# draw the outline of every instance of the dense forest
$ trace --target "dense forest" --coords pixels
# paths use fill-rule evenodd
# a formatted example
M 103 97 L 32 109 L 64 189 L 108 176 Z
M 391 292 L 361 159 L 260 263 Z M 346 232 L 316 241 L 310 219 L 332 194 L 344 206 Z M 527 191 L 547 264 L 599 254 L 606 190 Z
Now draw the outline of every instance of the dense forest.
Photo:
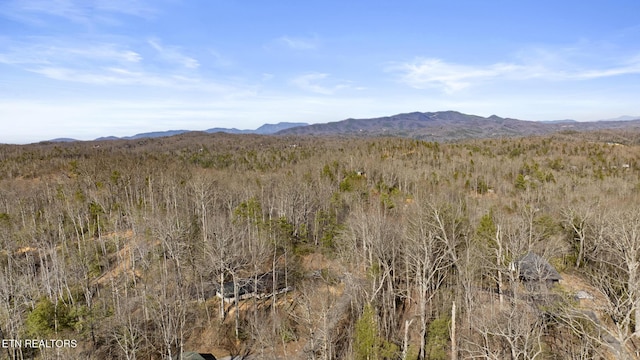
M 0 146 L 0 338 L 0 359 L 179 359 L 188 351 L 228 355 L 249 355 L 255 359 L 634 359 L 640 352 L 640 151 L 637 133 L 564 133 L 540 137 L 475 140 L 456 143 L 442 143 L 396 138 L 293 137 L 189 133 L 167 138 Z M 53 346 L 25 346 L 24 339 L 68 342 Z M 538 258 L 539 276 L 532 276 L 522 259 Z

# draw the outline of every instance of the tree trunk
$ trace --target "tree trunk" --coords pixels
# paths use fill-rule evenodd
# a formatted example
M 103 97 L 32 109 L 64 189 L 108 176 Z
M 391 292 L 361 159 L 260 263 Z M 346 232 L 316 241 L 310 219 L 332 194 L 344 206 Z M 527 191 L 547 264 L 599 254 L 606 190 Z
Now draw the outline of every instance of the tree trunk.
M 502 283 L 502 275 L 503 255 L 503 251 L 500 231 L 500 227 L 498 224 L 496 234 L 496 242 L 498 246 L 496 264 L 497 262 L 497 289 L 499 296 L 499 303 L 501 307 L 504 305 L 504 299 Z
M 457 360 L 457 355 L 456 322 L 456 307 L 455 300 L 452 305 L 451 322 L 451 360 Z
M 224 299 L 225 301 L 224 282 L 224 272 L 222 271 L 221 270 L 220 275 L 219 282 L 221 298 L 220 303 L 220 308 L 219 315 L 220 321 L 223 321 L 225 317 L 225 306 Z
M 408 338 L 409 328 L 413 321 L 413 319 L 411 320 L 406 320 L 405 323 L 404 333 L 403 344 L 402 356 L 402 360 L 406 360 L 408 353 Z
M 424 279 L 421 270 L 420 272 L 419 285 L 420 297 L 419 295 L 420 307 L 420 339 L 419 352 L 418 359 L 425 359 L 426 333 L 426 301 L 427 303 L 426 294 L 426 287 L 424 283 Z
M 237 280 L 235 274 L 233 274 L 234 291 L 235 313 L 235 334 L 237 341 L 239 338 L 239 298 L 238 300 L 239 294 Z

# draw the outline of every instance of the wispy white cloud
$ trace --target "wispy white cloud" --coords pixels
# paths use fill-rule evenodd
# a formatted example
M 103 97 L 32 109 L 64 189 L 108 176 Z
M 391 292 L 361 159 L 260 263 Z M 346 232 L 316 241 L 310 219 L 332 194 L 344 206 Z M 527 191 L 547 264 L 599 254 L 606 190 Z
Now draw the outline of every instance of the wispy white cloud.
M 197 69 L 201 64 L 194 58 L 185 55 L 181 52 L 179 48 L 170 46 L 166 46 L 162 45 L 160 41 L 156 39 L 152 39 L 147 42 L 157 51 L 161 58 L 165 59 L 167 61 L 179 64 L 186 68 L 193 69 Z
M 277 42 L 289 48 L 297 50 L 312 50 L 317 49 L 319 45 L 319 40 L 315 37 L 311 38 L 299 37 L 283 36 L 279 38 L 278 37 Z
M 34 68 L 29 71 L 39 74 L 51 79 L 62 81 L 96 85 L 133 85 L 156 86 L 177 86 L 177 84 L 166 78 L 156 76 L 152 74 L 141 72 L 137 72 L 120 68 L 114 68 L 92 69 L 88 70 L 60 67 L 45 67 Z
M 73 23 L 88 25 L 99 23 L 116 24 L 121 22 L 117 19 L 117 15 L 126 15 L 145 18 L 152 18 L 157 12 L 150 3 L 143 0 L 7 0 L 0 8 L 0 15 L 19 21 L 34 25 L 45 26 L 48 22 L 46 17 L 57 17 Z
M 589 70 L 583 71 L 575 74 L 576 78 L 581 79 L 592 79 L 616 76 L 636 74 L 640 74 L 640 55 L 627 60 L 624 63 L 612 66 L 606 68 Z
M 144 18 L 151 18 L 158 14 L 158 10 L 155 8 L 154 3 L 157 3 L 157 0 L 152 1 L 140 0 L 94 0 L 95 8 L 100 11 L 110 12 L 124 14 Z M 76 0 L 76 2 L 81 4 L 87 1 L 85 0 Z
M 114 43 L 103 43 L 73 39 L 68 40 L 45 37 L 22 42 L 16 41 L 10 42 L 4 47 L 0 46 L 0 64 L 4 64 L 54 80 L 102 86 L 109 85 L 126 85 L 149 86 L 172 88 L 179 90 L 196 90 L 220 92 L 232 90 L 236 85 L 223 85 L 216 81 L 202 76 L 196 71 L 200 65 L 196 59 L 184 55 L 175 47 L 161 45 L 160 40 L 153 40 L 145 44 L 140 44 L 137 49 Z M 241 84 L 238 88 L 246 88 Z
M 402 64 L 395 68 L 402 73 L 401 80 L 411 86 L 417 88 L 421 88 L 434 87 L 441 88 L 448 93 L 452 93 L 467 88 L 476 82 L 498 77 L 508 76 L 524 69 L 520 66 L 500 63 L 488 66 L 474 66 L 455 64 L 445 62 L 439 59 L 421 59 L 413 62 Z
M 65 81 L 98 85 L 113 84 L 143 84 L 147 83 L 158 85 L 157 79 L 142 81 L 144 77 L 139 70 L 134 71 L 144 59 L 140 53 L 124 47 L 109 43 L 97 44 L 98 43 L 84 44 L 77 42 L 73 46 L 59 39 L 41 38 L 35 42 L 27 43 L 13 42 L 5 52 L 0 52 L 0 63 L 13 66 L 29 72 L 39 74 L 50 79 Z M 111 69 L 121 69 L 115 72 Z
M 232 60 L 225 56 L 221 53 L 215 50 L 212 49 L 208 51 L 212 58 L 212 61 L 210 62 L 213 66 L 220 67 L 229 67 L 233 65 L 234 63 Z
M 157 92 L 163 89 L 173 91 L 194 91 L 201 94 L 219 94 L 228 97 L 253 93 L 254 91 L 251 86 L 239 84 L 226 84 L 212 80 L 175 74 L 158 73 L 142 70 L 138 71 L 119 67 L 108 67 L 85 69 L 56 66 L 40 66 L 40 67 L 28 69 L 32 73 L 38 74 L 50 79 L 72 83 L 100 86 L 138 86 L 153 87 Z
M 270 73 L 263 73 L 261 77 L 261 79 L 264 83 L 265 82 L 272 80 L 275 76 L 274 74 Z
M 40 39 L 30 39 L 33 41 L 23 43 L 19 42 L 15 42 L 8 46 L 6 50 L 0 53 L 0 63 L 19 65 L 50 64 L 63 63 L 80 63 L 88 61 L 106 63 L 114 62 L 119 63 L 139 63 L 143 58 L 138 52 L 110 43 L 94 44 L 82 44 L 77 41 L 73 46 L 68 44 L 62 44 L 59 40 L 50 38 L 42 38 Z
M 316 93 L 323 94 L 331 94 L 332 90 L 328 88 L 322 86 L 317 82 L 327 78 L 328 74 L 318 73 L 312 73 L 299 76 L 291 80 L 291 83 L 304 90 L 309 91 Z
M 324 95 L 332 95 L 337 91 L 349 87 L 347 83 L 343 82 L 339 82 L 329 79 L 329 74 L 323 73 L 308 73 L 296 77 L 291 80 L 291 83 L 303 90 Z
M 533 61 L 519 63 L 507 62 L 496 63 L 488 65 L 467 65 L 447 62 L 441 59 L 432 58 L 420 59 L 414 61 L 394 65 L 388 68 L 389 71 L 399 73 L 400 81 L 412 87 L 420 89 L 429 88 L 437 88 L 449 94 L 486 82 L 507 80 L 514 81 L 537 79 L 548 81 L 568 81 L 585 80 L 635 74 L 640 74 L 640 57 L 635 57 L 622 62 L 614 63 L 607 66 L 601 65 L 597 68 L 582 68 L 567 61 L 562 62 L 555 59 L 552 63 L 548 60 L 539 62 Z
M 141 62 L 143 58 L 141 54 L 135 51 L 128 49 L 124 49 L 112 44 L 105 44 L 107 45 L 92 46 L 85 48 L 76 48 L 58 49 L 63 51 L 72 56 L 82 56 L 82 57 L 99 59 L 116 61 L 120 62 L 137 63 Z

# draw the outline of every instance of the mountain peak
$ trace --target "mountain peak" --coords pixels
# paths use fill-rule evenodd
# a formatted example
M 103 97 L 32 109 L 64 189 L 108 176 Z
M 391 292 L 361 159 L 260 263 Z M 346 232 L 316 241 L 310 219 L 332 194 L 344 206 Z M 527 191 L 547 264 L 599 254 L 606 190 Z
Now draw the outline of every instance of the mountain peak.
M 308 123 L 296 122 L 297 123 L 291 122 L 281 122 L 276 124 L 265 124 L 256 129 L 253 133 L 260 134 L 273 134 L 279 131 L 287 129 L 301 126 L 305 126 L 309 125 Z

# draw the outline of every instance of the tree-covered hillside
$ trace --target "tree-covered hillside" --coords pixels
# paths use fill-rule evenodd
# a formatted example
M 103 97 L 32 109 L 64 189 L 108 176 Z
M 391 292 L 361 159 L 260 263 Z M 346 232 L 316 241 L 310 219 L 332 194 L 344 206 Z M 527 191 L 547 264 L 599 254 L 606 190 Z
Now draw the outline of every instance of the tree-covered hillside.
M 0 145 L 0 331 L 3 339 L 76 340 L 77 346 L 2 346 L 0 357 L 12 359 L 173 359 L 188 351 L 211 352 L 217 356 L 248 354 L 260 359 L 441 359 L 454 358 L 525 359 L 633 359 L 640 344 L 640 148 L 633 140 L 638 134 L 568 133 L 532 138 L 479 140 L 446 144 L 394 138 L 357 138 L 280 137 L 198 133 L 158 139 L 36 144 L 23 146 Z M 530 275 L 529 263 L 519 261 L 528 254 L 539 255 L 538 274 L 546 274 L 547 261 L 563 279 Z

